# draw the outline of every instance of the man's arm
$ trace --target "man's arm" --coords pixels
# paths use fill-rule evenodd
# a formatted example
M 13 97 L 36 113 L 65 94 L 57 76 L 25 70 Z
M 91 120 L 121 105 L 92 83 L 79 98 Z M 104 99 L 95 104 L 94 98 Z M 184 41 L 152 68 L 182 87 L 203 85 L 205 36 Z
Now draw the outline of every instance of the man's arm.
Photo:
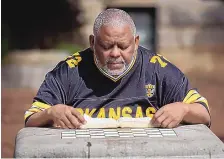
M 73 108 L 64 104 L 69 103 L 71 97 L 75 94 L 78 87 L 78 82 L 77 69 L 74 67 L 70 67 L 66 61 L 61 61 L 52 71 L 48 72 L 36 95 L 33 100 L 32 106 L 25 113 L 24 120 L 25 118 L 25 126 L 47 126 L 50 124 L 56 124 L 64 128 L 70 128 L 77 127 L 79 124 L 76 123 L 77 118 L 80 118 L 76 116 L 77 112 L 74 112 Z M 73 79 L 73 83 L 71 85 L 71 78 Z
M 158 76 L 161 85 L 158 93 L 160 94 L 160 108 L 155 114 L 152 120 L 152 124 L 156 126 L 162 127 L 166 127 L 170 128 L 175 127 L 181 123 L 181 122 L 185 123 L 194 124 L 201 124 L 210 125 L 210 117 L 208 103 L 206 99 L 198 93 L 196 89 L 194 89 L 190 86 L 189 81 L 185 75 L 174 65 L 165 59 L 160 55 L 161 60 L 166 62 L 165 67 L 157 67 L 158 72 L 159 72 Z
M 47 110 L 46 108 L 46 110 L 36 113 L 35 113 L 30 116 L 25 124 L 26 127 L 41 127 L 47 125 L 52 125 L 52 119 L 51 119 Z
M 37 127 L 44 126 L 50 124 L 55 127 L 66 128 L 78 128 L 83 124 L 85 124 L 85 120 L 83 116 L 74 108 L 66 105 L 61 104 L 57 104 L 59 105 L 56 105 L 37 113 L 35 113 L 29 117 L 26 123 L 26 127 Z
M 182 102 L 176 102 L 174 103 L 168 104 L 159 109 L 153 117 L 152 121 L 152 125 L 160 127 L 168 128 L 172 128 L 177 126 L 182 122 L 184 122 L 192 124 L 202 124 L 209 125 L 210 121 L 210 116 L 206 108 L 202 105 L 198 103 L 188 104 L 186 104 Z
M 183 102 L 184 107 L 186 107 L 185 110 L 186 108 L 186 113 L 183 119 L 184 122 L 189 123 L 195 124 L 200 123 L 202 123 L 206 125 L 209 125 L 210 121 L 210 116 L 206 108 L 201 104 L 197 103 L 189 104 L 184 104 Z

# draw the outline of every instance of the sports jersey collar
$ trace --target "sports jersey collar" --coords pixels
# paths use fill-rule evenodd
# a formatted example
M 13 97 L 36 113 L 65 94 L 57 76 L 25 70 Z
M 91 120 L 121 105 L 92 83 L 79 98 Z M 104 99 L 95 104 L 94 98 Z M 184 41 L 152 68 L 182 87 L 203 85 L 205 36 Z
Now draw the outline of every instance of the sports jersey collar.
M 97 67 L 101 73 L 113 81 L 116 82 L 123 77 L 129 72 L 130 72 L 130 71 L 133 67 L 135 63 L 137 57 L 138 51 L 136 51 L 135 56 L 134 56 L 132 61 L 131 62 L 128 67 L 121 75 L 117 76 L 116 77 L 109 74 L 101 68 L 99 67 L 95 54 L 94 55 L 94 62 Z

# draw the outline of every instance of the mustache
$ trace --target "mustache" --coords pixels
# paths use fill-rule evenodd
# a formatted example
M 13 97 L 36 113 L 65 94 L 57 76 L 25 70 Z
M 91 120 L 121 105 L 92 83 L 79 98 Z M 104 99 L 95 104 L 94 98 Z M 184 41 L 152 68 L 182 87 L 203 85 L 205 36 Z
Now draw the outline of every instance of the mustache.
M 125 61 L 123 59 L 111 58 L 110 58 L 106 60 L 106 64 L 111 63 L 123 63 L 124 65 Z

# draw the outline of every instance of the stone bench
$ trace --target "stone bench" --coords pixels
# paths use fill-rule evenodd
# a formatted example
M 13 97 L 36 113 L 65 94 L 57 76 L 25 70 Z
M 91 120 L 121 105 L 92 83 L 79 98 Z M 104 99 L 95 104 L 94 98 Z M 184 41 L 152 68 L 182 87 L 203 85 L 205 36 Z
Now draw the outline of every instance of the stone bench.
M 54 158 L 56 157 L 65 158 L 69 157 L 74 158 L 108 157 L 122 157 L 135 158 L 139 157 L 150 158 L 190 158 L 194 157 L 201 158 L 224 158 L 224 145 L 218 137 L 214 135 L 212 131 L 204 125 L 198 124 L 200 125 L 186 125 L 171 129 L 160 129 L 156 128 L 138 129 L 91 129 L 83 130 L 65 129 L 43 128 L 24 128 L 19 131 L 16 138 L 16 144 L 14 154 L 14 158 L 31 158 L 35 157 L 40 158 Z

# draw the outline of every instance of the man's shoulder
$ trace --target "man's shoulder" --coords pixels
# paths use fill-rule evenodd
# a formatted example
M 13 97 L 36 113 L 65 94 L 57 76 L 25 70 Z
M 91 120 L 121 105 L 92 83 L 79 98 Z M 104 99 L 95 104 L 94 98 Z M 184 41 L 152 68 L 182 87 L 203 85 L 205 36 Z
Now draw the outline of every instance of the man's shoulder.
M 56 66 L 49 72 L 48 73 L 55 75 L 63 75 L 67 74 L 70 75 L 74 73 L 77 74 L 78 70 L 78 66 L 82 64 L 83 59 L 88 58 L 90 57 L 86 57 L 90 55 L 90 53 L 89 55 L 90 50 L 88 47 L 87 49 L 80 51 L 79 51 L 72 53 L 56 64 Z
M 84 59 L 85 61 L 89 58 L 92 58 L 90 57 L 91 53 L 91 49 L 89 48 L 88 48 L 87 49 L 80 51 L 74 53 L 69 56 L 65 59 L 65 62 L 69 68 L 74 68 L 78 66 L 82 63 L 83 63 Z
M 142 46 L 139 46 L 138 49 L 138 53 L 142 54 L 143 57 L 147 57 L 150 58 L 155 55 L 157 54 L 151 50 L 146 48 Z
M 171 76 L 175 77 L 178 76 L 182 76 L 184 75 L 180 69 L 172 63 L 172 62 L 162 55 L 154 52 L 144 47 L 140 46 L 139 48 L 139 52 L 140 52 L 143 58 L 144 64 L 147 67 L 146 70 L 147 71 L 151 73 L 149 74 L 154 73 L 161 77 L 162 76 Z
M 80 65 L 81 62 L 83 62 L 83 59 L 88 58 L 90 58 L 90 56 L 89 56 L 91 51 L 90 48 L 87 48 L 87 49 L 79 51 L 72 53 L 66 57 L 65 58 L 65 59 L 59 62 L 54 69 L 55 70 L 59 69 L 60 68 L 74 69 L 75 68 Z

